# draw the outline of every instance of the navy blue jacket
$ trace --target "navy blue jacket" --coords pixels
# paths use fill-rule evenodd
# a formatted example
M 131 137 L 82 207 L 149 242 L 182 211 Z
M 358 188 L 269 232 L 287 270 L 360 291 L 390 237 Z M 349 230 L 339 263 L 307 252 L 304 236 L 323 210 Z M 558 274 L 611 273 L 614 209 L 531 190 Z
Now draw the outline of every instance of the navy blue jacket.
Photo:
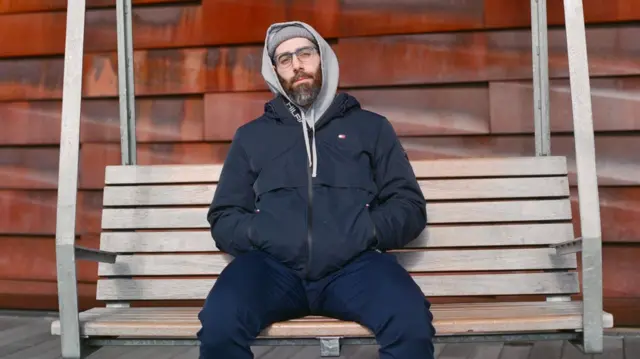
M 316 280 L 339 269 L 364 251 L 376 249 L 382 251 L 401 248 L 420 234 L 426 226 L 426 203 L 409 161 L 390 122 L 382 116 L 362 109 L 356 98 L 341 92 L 316 124 L 317 164 L 317 177 L 312 177 L 306 154 L 301 125 L 286 107 L 284 98 L 279 96 L 265 104 L 265 112 L 261 117 L 242 126 L 235 132 L 207 218 L 211 226 L 211 233 L 219 249 L 235 256 L 251 250 L 262 250 L 297 272 L 302 279 Z

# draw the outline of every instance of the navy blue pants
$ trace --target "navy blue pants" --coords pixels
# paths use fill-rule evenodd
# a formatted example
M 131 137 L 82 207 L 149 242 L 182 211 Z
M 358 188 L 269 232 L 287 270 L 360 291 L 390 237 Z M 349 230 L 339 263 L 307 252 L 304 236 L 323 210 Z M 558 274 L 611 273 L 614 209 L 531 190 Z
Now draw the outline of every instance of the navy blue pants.
M 380 359 L 434 359 L 434 350 L 432 339 L 435 333 L 429 302 L 404 268 L 398 264 L 393 255 L 373 251 L 365 253 L 339 271 L 319 281 L 307 282 L 302 280 L 286 267 L 260 251 L 253 251 L 237 257 L 225 268 L 211 290 L 199 315 L 202 326 L 198 333 L 200 344 L 200 359 L 249 359 L 254 358 L 249 346 L 262 330 L 273 323 L 310 315 L 320 315 L 359 323 L 368 328 L 374 333 L 379 347 Z

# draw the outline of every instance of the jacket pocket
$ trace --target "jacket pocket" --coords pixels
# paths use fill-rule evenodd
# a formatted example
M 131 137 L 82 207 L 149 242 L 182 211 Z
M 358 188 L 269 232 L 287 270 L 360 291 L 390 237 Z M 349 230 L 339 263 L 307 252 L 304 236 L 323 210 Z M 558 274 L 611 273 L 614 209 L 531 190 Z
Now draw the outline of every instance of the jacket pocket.
M 300 195 L 300 188 L 276 188 L 262 194 L 257 205 L 258 209 L 252 224 L 251 240 L 258 249 L 265 252 L 291 268 L 297 270 L 301 269 L 307 256 L 306 203 Z
M 367 242 L 368 246 L 368 248 L 376 248 L 378 244 L 376 227 L 371 215 L 371 210 L 369 204 L 367 204 L 365 213 L 369 223 L 370 232 L 371 236 L 370 240 Z
M 257 232 L 255 228 L 255 223 L 259 212 L 257 210 L 252 216 L 247 229 L 247 237 L 249 240 L 249 242 L 254 249 L 260 249 L 260 244 L 257 238 Z

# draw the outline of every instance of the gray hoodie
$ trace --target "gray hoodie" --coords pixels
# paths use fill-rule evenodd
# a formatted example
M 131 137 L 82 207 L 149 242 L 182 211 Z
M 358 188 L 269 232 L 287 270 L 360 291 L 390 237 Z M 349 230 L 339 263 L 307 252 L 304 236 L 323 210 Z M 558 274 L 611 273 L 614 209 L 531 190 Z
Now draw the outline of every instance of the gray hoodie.
M 298 108 L 301 115 L 300 121 L 307 151 L 309 166 L 312 166 L 312 175 L 316 178 L 317 170 L 317 154 L 315 136 L 315 123 L 322 116 L 332 103 L 336 94 L 339 81 L 339 66 L 337 58 L 332 48 L 316 30 L 306 23 L 295 21 L 291 22 L 275 23 L 268 28 L 265 39 L 265 45 L 263 50 L 262 67 L 262 74 L 270 89 L 276 95 L 280 94 L 285 98 L 294 106 L 296 106 L 283 89 L 274 68 L 267 49 L 267 42 L 272 32 L 277 31 L 278 29 L 292 25 L 298 25 L 303 27 L 309 31 L 314 37 L 318 45 L 321 59 L 320 64 L 322 71 L 323 81 L 321 89 L 317 98 L 312 105 L 306 111 L 302 108 Z M 312 129 L 312 138 L 309 139 L 307 128 Z

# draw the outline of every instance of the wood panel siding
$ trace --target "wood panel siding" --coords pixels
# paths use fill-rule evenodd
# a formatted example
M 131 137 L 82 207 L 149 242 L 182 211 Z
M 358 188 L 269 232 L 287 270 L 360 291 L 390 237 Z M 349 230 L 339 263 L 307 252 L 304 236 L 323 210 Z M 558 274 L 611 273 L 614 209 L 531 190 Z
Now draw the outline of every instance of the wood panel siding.
M 364 108 L 382 114 L 391 121 L 411 159 L 528 156 L 534 154 L 530 0 L 242 0 L 133 0 L 133 23 L 138 156 L 139 164 L 222 164 L 236 129 L 261 115 L 265 101 L 273 98 L 262 76 L 262 43 L 270 23 L 297 19 L 308 22 L 330 41 L 338 56 L 340 67 L 340 90 L 353 94 Z M 54 250 L 67 0 L 4 0 L 0 5 L 0 236 L 0 307 L 57 309 Z M 639 273 L 634 266 L 640 259 L 640 133 L 640 3 L 636 0 L 584 0 L 596 147 L 596 161 L 602 221 L 605 310 L 614 315 L 616 325 L 640 325 Z M 105 165 L 121 163 L 120 144 L 115 0 L 87 0 L 81 119 L 79 191 L 76 230 L 79 244 L 96 247 L 101 227 Z M 548 0 L 551 154 L 567 156 L 573 228 L 580 235 L 571 103 L 562 0 Z M 97 264 L 84 262 L 78 266 L 82 309 L 96 304 Z M 466 298 L 436 298 L 433 302 L 492 301 L 496 298 L 475 296 Z

